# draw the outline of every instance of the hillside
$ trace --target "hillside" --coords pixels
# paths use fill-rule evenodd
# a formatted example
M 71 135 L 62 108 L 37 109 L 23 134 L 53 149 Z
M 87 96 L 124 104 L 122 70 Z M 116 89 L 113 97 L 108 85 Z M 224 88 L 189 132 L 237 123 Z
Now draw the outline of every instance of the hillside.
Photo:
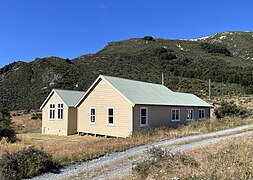
M 227 95 L 235 95 L 247 93 L 253 93 L 253 55 L 252 51 L 253 41 L 253 33 L 245 32 L 227 32 L 225 38 L 222 38 L 224 33 L 213 35 L 205 38 L 194 40 L 169 40 L 149 37 L 141 38 L 135 38 L 117 42 L 111 42 L 103 49 L 97 53 L 80 56 L 72 60 L 53 57 L 38 58 L 29 63 L 21 62 L 15 62 L 0 69 L 0 108 L 5 107 L 12 110 L 21 109 L 32 109 L 39 108 L 41 104 L 53 87 L 57 88 L 81 90 L 86 90 L 96 78 L 100 74 L 117 76 L 157 83 L 161 82 L 161 73 L 164 72 L 165 76 L 165 85 L 174 91 L 191 92 L 206 98 L 208 90 L 208 79 L 212 79 L 212 94 L 216 96 Z M 234 40 L 231 40 L 231 34 Z

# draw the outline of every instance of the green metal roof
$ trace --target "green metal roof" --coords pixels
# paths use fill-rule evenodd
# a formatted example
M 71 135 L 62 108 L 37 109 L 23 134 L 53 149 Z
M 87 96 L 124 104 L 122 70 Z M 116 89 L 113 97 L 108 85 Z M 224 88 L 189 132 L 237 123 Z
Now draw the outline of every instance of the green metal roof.
M 69 107 L 74 107 L 82 97 L 85 93 L 86 92 L 78 91 L 66 90 L 54 89 L 54 90 L 59 96 L 65 104 Z
M 109 83 L 115 88 L 132 103 L 134 104 L 157 105 L 162 105 L 181 106 L 185 106 L 212 107 L 212 106 L 198 97 L 192 94 L 188 93 L 184 93 L 174 92 L 168 88 L 163 85 L 144 82 L 115 77 L 100 75 L 104 79 Z

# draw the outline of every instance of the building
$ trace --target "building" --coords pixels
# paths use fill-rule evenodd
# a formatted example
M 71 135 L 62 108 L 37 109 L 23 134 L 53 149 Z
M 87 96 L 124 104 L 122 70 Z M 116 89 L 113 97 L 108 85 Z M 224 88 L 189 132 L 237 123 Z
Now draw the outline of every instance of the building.
M 40 108 L 41 110 L 42 108 L 42 134 L 64 135 L 65 136 L 77 133 L 77 110 L 75 106 L 81 98 L 85 93 L 86 92 L 75 91 L 63 90 L 55 89 L 51 91 L 51 92 L 44 102 Z
M 162 85 L 114 77 L 100 75 L 91 86 L 75 106 L 77 109 L 77 132 L 80 134 L 91 134 L 111 136 L 122 137 L 127 137 L 148 127 L 175 126 L 193 120 L 203 120 L 210 117 L 210 109 L 212 106 L 196 96 L 192 94 L 174 92 Z

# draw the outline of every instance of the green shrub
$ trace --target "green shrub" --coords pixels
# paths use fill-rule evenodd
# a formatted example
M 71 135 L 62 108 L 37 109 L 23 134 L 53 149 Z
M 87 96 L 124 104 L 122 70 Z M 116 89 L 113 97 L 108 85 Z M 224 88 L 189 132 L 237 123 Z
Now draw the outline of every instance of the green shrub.
M 147 41 L 155 41 L 155 39 L 151 36 L 145 36 L 143 39 Z
M 6 139 L 7 137 L 7 142 L 14 142 L 16 141 L 16 137 L 15 132 L 12 125 L 13 125 L 13 124 L 10 117 L 11 117 L 9 112 L 7 110 L 3 109 L 1 110 L 0 111 L 0 140 L 5 137 Z
M 231 103 L 226 102 L 222 102 L 220 107 L 216 109 L 215 110 L 215 115 L 218 119 L 223 118 L 226 116 L 237 116 L 241 118 L 245 118 L 249 116 L 250 114 L 250 113 L 247 109 L 240 107 L 236 106 L 234 103 L 230 102 Z
M 0 177 L 4 178 L 3 179 L 3 180 L 16 179 L 29 178 L 42 173 L 45 172 L 49 171 L 50 169 L 54 169 L 59 167 L 58 163 L 56 163 L 53 159 L 51 155 L 47 153 L 42 150 L 39 150 L 32 147 L 27 148 L 29 149 L 24 149 L 20 151 L 13 153 L 5 153 L 0 160 Z
M 207 43 L 200 43 L 201 48 L 209 53 L 213 53 L 217 54 L 215 53 L 219 54 L 223 54 L 227 56 L 231 56 L 231 54 L 229 50 L 225 47 L 213 44 Z
M 170 60 L 177 59 L 177 56 L 174 54 L 170 52 L 168 53 L 163 53 L 160 57 L 161 60 Z

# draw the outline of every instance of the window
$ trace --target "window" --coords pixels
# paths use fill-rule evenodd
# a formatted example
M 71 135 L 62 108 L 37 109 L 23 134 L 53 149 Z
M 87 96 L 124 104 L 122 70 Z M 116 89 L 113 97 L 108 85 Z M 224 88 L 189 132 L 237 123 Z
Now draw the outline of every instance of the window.
M 54 120 L 55 118 L 55 104 L 50 104 L 49 107 L 49 118 L 50 120 Z
M 193 111 L 194 113 L 193 109 L 187 109 L 186 112 L 186 120 L 193 120 L 194 118 Z
M 89 121 L 90 124 L 95 124 L 96 120 L 96 109 L 93 107 L 90 108 Z
M 205 110 L 203 109 L 199 109 L 199 119 L 205 119 Z
M 140 126 L 147 126 L 148 124 L 148 108 L 142 107 L 140 109 Z
M 108 109 L 107 107 L 107 125 L 114 125 L 114 108 L 109 107 Z
M 62 120 L 63 118 L 63 104 L 61 103 L 59 104 L 58 105 L 58 113 L 57 111 L 58 115 L 58 119 Z
M 171 121 L 180 121 L 180 110 L 178 109 L 172 109 L 171 112 Z

